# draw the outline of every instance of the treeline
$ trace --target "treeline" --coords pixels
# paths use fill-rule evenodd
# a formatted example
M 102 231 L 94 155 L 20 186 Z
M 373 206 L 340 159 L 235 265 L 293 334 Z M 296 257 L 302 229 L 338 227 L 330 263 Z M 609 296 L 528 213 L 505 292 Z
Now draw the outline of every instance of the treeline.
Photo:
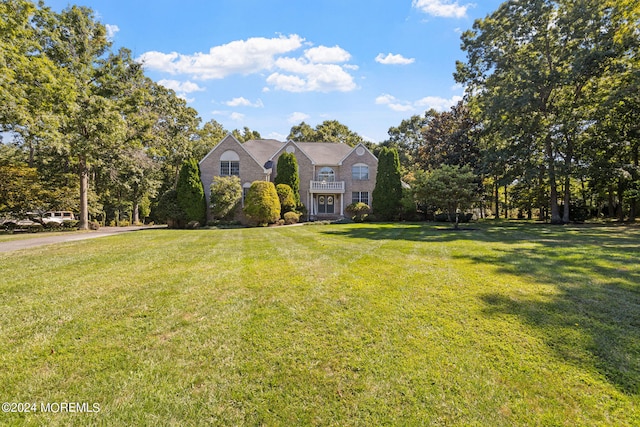
M 631 0 L 538 0 L 527 2 L 508 1 L 461 36 L 466 60 L 457 64 L 456 80 L 466 88 L 465 100 L 446 112 L 429 111 L 412 117 L 389 129 L 389 138 L 378 145 L 366 141 L 338 121 L 328 120 L 313 128 L 304 122 L 291 128 L 289 140 L 342 142 L 353 145 L 363 141 L 378 155 L 384 147 L 397 149 L 403 180 L 413 188 L 404 192 L 401 215 L 416 207 L 422 212 L 442 208 L 433 200 L 434 176 L 459 174 L 475 176 L 472 199 L 481 216 L 540 218 L 560 224 L 593 216 L 633 220 L 638 214 L 640 194 L 640 71 L 638 50 L 640 45 L 640 4 Z M 202 124 L 197 112 L 174 92 L 150 80 L 126 48 L 113 52 L 106 29 L 88 8 L 72 6 L 59 13 L 27 0 L 3 0 L 0 4 L 0 130 L 12 133 L 13 142 L 0 144 L 0 213 L 20 214 L 30 210 L 70 209 L 80 213 L 80 227 L 86 227 L 89 218 L 106 221 L 153 219 L 153 207 L 162 194 L 176 187 L 180 166 L 188 159 L 200 159 L 229 132 L 214 120 Z M 257 131 L 246 128 L 232 131 L 240 141 L 261 138 Z
M 563 223 L 595 216 L 634 220 L 637 216 L 640 196 L 640 69 L 638 48 L 640 44 L 640 3 L 626 0 L 538 0 L 529 2 L 507 1 L 486 18 L 478 21 L 462 35 L 462 48 L 468 58 L 457 64 L 455 79 L 466 87 L 466 100 L 444 113 L 430 111 L 424 116 L 414 116 L 389 131 L 390 139 L 383 144 L 396 147 L 400 153 L 406 181 L 414 183 L 416 202 L 421 203 L 421 173 L 438 169 L 442 165 L 466 166 L 474 171 L 478 185 L 476 201 L 481 213 L 491 211 L 494 215 L 548 218 L 553 223 Z
M 138 221 L 150 215 L 152 205 L 162 193 L 175 186 L 181 164 L 189 158 L 200 159 L 229 132 L 213 120 L 202 125 L 197 112 L 175 93 L 145 76 L 141 64 L 135 61 L 127 49 L 112 51 L 105 26 L 97 21 L 92 11 L 84 7 L 72 6 L 58 13 L 43 5 L 24 0 L 3 0 L 0 5 L 0 130 L 11 136 L 0 147 L 0 213 L 20 215 L 28 211 L 69 209 L 80 213 L 80 228 L 86 228 L 89 217 L 103 221 Z M 232 132 L 241 141 L 261 137 L 257 132 L 246 128 Z

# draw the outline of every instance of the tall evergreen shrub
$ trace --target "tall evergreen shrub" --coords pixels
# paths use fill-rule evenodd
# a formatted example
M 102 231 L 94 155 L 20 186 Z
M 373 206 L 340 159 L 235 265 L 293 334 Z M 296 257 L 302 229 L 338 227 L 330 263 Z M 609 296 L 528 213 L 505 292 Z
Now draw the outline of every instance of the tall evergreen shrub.
M 285 152 L 279 157 L 276 168 L 276 175 L 274 182 L 276 185 L 281 184 L 285 184 L 289 186 L 293 192 L 294 199 L 296 203 L 296 207 L 301 207 L 300 190 L 300 183 L 297 160 L 294 154 Z
M 400 164 L 397 150 L 394 148 L 383 147 L 378 156 L 378 168 L 376 178 L 376 184 L 372 196 L 372 209 L 375 216 L 380 219 L 387 221 L 397 219 L 401 209 L 402 191 L 402 186 L 400 170 Z
M 184 161 L 180 170 L 176 189 L 178 206 L 185 214 L 187 222 L 197 221 L 203 224 L 206 216 L 206 203 L 204 189 L 201 181 L 199 165 L 194 158 Z
M 280 219 L 281 208 L 279 198 L 274 184 L 266 181 L 254 181 L 248 191 L 245 200 L 244 212 L 247 217 L 258 225 L 266 225 L 270 223 L 274 223 Z

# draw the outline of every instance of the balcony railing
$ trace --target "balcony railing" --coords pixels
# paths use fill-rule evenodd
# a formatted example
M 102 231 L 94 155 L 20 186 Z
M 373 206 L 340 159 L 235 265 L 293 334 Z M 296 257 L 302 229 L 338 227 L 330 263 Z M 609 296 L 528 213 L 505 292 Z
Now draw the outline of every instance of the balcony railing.
M 344 193 L 345 189 L 345 185 L 344 181 L 311 181 L 310 190 L 312 193 L 325 192 Z

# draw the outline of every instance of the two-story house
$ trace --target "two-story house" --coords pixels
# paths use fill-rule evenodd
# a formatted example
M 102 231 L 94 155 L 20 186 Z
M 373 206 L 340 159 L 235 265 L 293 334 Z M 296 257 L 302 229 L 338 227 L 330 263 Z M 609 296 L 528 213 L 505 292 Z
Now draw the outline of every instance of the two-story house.
M 362 144 L 352 147 L 339 143 L 279 141 L 271 139 L 248 141 L 242 144 L 230 133 L 200 161 L 201 177 L 209 207 L 210 186 L 214 176 L 238 176 L 244 189 L 243 197 L 252 182 L 259 180 L 273 181 L 276 174 L 276 165 L 281 154 L 285 152 L 294 154 L 298 163 L 300 182 L 300 197 L 307 210 L 310 219 L 337 218 L 344 216 L 346 206 L 354 202 L 362 202 L 371 206 L 377 171 L 378 159 Z

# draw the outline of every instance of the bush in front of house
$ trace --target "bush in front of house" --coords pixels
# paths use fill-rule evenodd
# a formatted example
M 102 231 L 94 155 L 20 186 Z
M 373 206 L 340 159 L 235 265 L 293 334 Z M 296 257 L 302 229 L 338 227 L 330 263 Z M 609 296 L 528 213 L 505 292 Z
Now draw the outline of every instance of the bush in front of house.
M 234 211 L 240 202 L 242 197 L 242 188 L 239 177 L 235 176 L 215 176 L 210 187 L 210 205 L 212 217 L 217 220 L 227 219 Z
M 172 189 L 165 192 L 159 199 L 157 207 L 157 217 L 162 221 L 166 222 L 169 228 L 183 228 L 187 222 L 185 212 L 179 207 L 178 203 L 177 190 Z
M 371 208 L 366 204 L 361 202 L 357 202 L 349 205 L 345 208 L 346 213 L 348 214 L 351 219 L 357 222 L 362 222 L 366 215 L 367 215 L 371 212 Z
M 293 212 L 286 212 L 283 216 L 284 223 L 285 225 L 289 225 L 298 223 L 300 218 L 300 214 L 292 211 Z
M 277 222 L 280 218 L 281 207 L 277 192 L 274 184 L 266 181 L 254 181 L 248 191 L 245 200 L 244 212 L 249 220 L 258 225 L 266 225 Z
M 284 214 L 294 211 L 297 205 L 292 188 L 286 184 L 277 184 L 276 189 L 279 199 L 281 206 L 281 213 Z
M 176 188 L 177 192 L 177 202 L 179 207 L 185 214 L 187 222 L 197 221 L 201 224 L 205 222 L 206 212 L 206 203 L 204 189 L 200 177 L 200 171 L 199 166 L 195 159 L 190 159 L 184 161 L 180 170 Z

